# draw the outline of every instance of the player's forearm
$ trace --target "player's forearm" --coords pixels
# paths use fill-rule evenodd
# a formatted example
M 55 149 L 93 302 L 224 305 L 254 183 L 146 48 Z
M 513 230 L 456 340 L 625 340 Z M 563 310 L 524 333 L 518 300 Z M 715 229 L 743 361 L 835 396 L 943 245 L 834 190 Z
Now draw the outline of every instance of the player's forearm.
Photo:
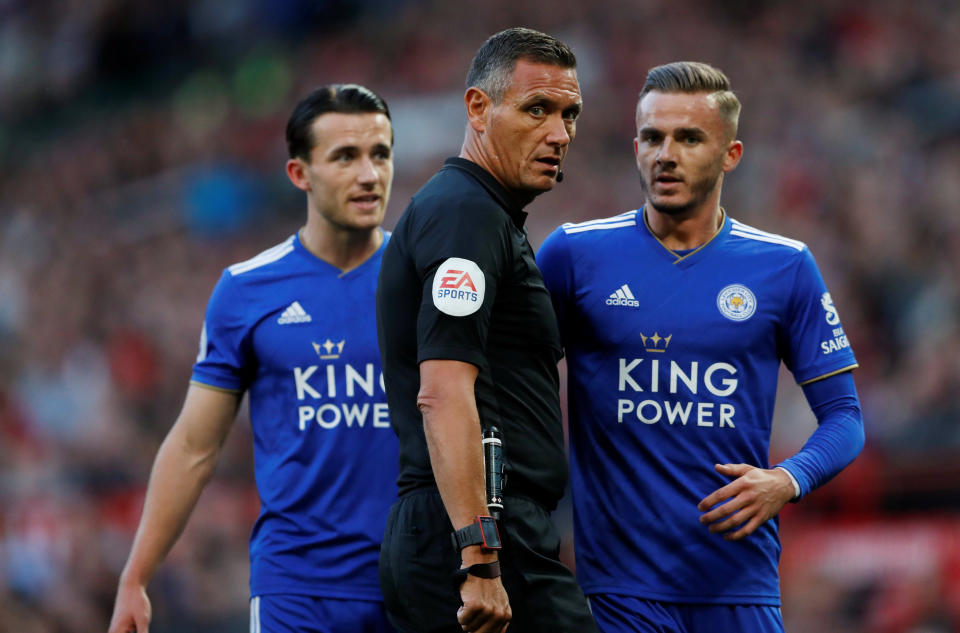
M 836 413 L 822 422 L 798 453 L 782 462 L 780 466 L 790 471 L 797 480 L 801 490 L 801 496 L 805 495 L 828 481 L 853 461 L 864 445 L 864 436 L 861 417 L 858 410 L 852 408 Z
M 175 426 L 161 446 L 154 463 L 147 490 L 144 508 L 130 556 L 121 576 L 121 583 L 146 586 L 158 567 L 180 535 L 205 485 L 213 474 L 220 446 L 205 448 L 201 450 L 190 448 L 186 440 Z
M 801 489 L 801 497 L 825 483 L 853 461 L 863 448 L 865 440 L 862 414 L 851 374 L 847 372 L 804 386 L 804 392 L 818 420 L 818 427 L 798 453 L 777 465 L 789 471 L 796 479 Z

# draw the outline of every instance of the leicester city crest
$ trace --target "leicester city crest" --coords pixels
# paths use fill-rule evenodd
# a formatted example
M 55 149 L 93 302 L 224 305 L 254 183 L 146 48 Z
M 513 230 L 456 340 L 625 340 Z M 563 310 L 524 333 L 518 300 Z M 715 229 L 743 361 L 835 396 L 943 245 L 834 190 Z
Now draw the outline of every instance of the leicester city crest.
M 743 285 L 739 284 L 732 284 L 723 288 L 717 296 L 717 306 L 721 313 L 727 318 L 733 321 L 744 321 L 748 319 L 755 313 L 757 305 L 755 296 L 750 289 Z

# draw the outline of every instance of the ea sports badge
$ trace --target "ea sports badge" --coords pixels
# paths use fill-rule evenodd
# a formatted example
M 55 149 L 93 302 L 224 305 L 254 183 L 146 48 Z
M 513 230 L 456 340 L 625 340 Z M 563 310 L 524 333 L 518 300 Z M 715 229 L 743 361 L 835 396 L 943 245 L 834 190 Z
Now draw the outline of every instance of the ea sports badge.
M 485 287 L 485 281 L 484 274 L 476 264 L 470 260 L 459 258 L 449 258 L 440 265 L 435 274 L 432 290 L 434 304 L 441 312 L 453 316 L 465 316 L 476 312 L 483 303 Z
M 731 284 L 722 289 L 718 295 L 717 300 L 717 306 L 721 313 L 728 319 L 735 321 L 744 321 L 748 319 L 755 313 L 757 305 L 756 298 L 750 289 L 743 285 L 739 284 Z

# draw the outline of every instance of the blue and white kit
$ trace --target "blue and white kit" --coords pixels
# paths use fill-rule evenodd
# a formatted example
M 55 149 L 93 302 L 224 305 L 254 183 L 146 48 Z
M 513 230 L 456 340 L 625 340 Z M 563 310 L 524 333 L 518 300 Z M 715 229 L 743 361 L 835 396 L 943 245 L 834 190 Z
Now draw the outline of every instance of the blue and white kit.
M 857 364 L 825 283 L 808 248 L 800 242 L 753 228 L 725 216 L 719 232 L 705 245 L 688 252 L 672 252 L 654 236 L 639 209 L 610 218 L 559 227 L 542 246 L 537 258 L 557 312 L 568 365 L 571 467 L 574 504 L 577 575 L 585 594 L 617 594 L 674 603 L 779 605 L 778 561 L 780 550 L 777 520 L 768 521 L 748 538 L 731 543 L 699 523 L 698 501 L 731 481 L 714 470 L 714 464 L 743 463 L 769 469 L 769 446 L 779 368 L 782 361 L 801 385 L 831 385 L 828 401 L 835 396 L 855 413 L 824 423 L 801 453 L 783 463 L 804 494 L 850 462 L 862 446 L 862 429 L 850 372 Z
M 295 235 L 258 256 L 226 268 L 210 299 L 192 383 L 238 393 L 249 391 L 250 415 L 254 439 L 255 475 L 262 508 L 250 537 L 251 595 L 294 594 L 346 599 L 381 600 L 377 565 L 387 512 L 396 495 L 397 441 L 390 425 L 376 337 L 375 293 L 381 258 L 387 241 L 362 265 L 345 273 L 311 254 Z

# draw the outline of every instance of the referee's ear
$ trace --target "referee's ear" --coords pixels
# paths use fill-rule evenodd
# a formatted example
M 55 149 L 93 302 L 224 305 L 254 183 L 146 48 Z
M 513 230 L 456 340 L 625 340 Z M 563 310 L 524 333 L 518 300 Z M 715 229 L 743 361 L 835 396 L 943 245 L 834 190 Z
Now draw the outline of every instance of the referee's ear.
M 306 175 L 306 166 L 302 158 L 290 158 L 286 164 L 286 173 L 289 179 L 294 186 L 299 189 L 306 192 L 310 192 L 311 188 L 310 183 Z
M 476 87 L 469 87 L 465 93 L 464 98 L 467 113 L 468 121 L 471 127 L 475 132 L 480 133 L 485 132 L 488 122 L 489 111 L 492 105 L 492 101 L 488 95 L 482 90 Z

